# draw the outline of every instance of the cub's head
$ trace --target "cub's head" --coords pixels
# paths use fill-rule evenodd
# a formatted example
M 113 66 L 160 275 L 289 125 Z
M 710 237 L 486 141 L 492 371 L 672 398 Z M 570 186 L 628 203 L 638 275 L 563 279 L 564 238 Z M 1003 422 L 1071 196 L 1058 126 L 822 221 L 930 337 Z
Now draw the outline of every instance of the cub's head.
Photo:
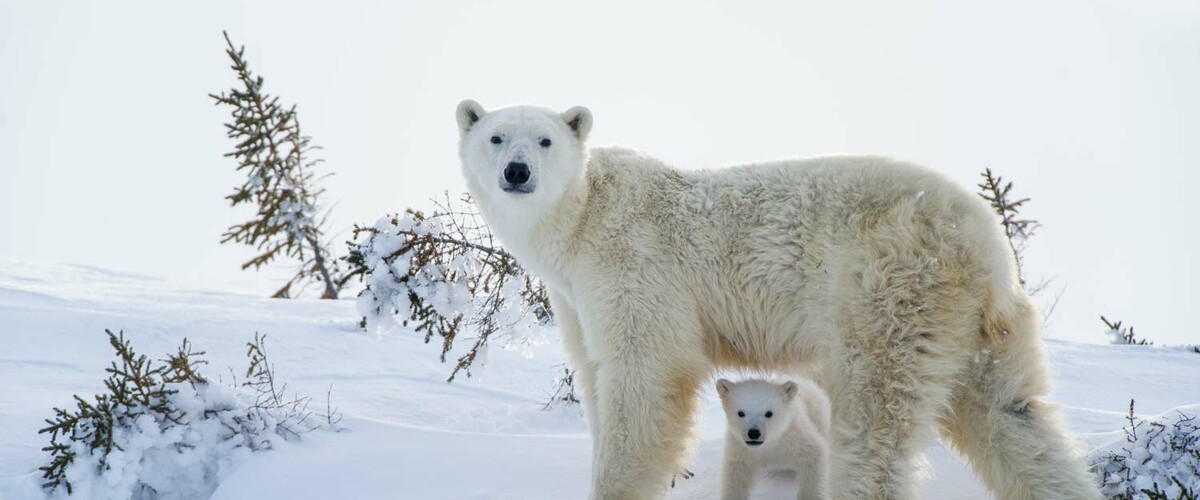
M 728 432 L 739 437 L 740 441 L 751 448 L 772 444 L 789 426 L 793 417 L 791 408 L 799 388 L 795 382 L 789 382 L 778 384 L 763 380 L 747 380 L 734 383 L 725 379 L 719 379 L 716 385 L 728 423 Z
M 456 115 L 460 136 L 460 156 L 470 192 L 482 202 L 529 205 L 553 203 L 558 200 L 573 182 L 583 177 L 586 158 L 585 141 L 592 125 L 592 115 L 586 107 L 575 107 L 561 113 L 534 106 L 516 106 L 489 111 L 473 100 L 464 100 L 458 106 Z

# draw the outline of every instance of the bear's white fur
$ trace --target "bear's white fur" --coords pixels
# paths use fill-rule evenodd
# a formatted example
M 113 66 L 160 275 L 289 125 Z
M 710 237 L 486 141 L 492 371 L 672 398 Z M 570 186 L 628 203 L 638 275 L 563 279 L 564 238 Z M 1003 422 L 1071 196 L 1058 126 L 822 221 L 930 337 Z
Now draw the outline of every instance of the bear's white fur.
M 804 379 L 779 383 L 755 379 L 736 382 L 720 379 L 716 385 L 727 420 L 727 429 L 721 480 L 723 500 L 747 500 L 756 478 L 764 474 L 787 473 L 799 480 L 798 500 L 827 500 L 831 498 L 828 473 L 829 459 L 830 403 L 823 390 L 810 380 Z
M 592 499 L 656 498 L 683 464 L 694 425 L 697 389 L 716 367 L 787 371 L 806 366 L 832 401 L 832 484 L 837 499 L 915 498 L 914 470 L 935 427 L 964 456 L 995 495 L 1003 499 L 1094 499 L 1100 496 L 1055 407 L 1044 399 L 1049 378 L 1039 333 L 1039 316 L 1019 282 L 1013 256 L 997 218 L 977 196 L 931 170 L 881 157 L 841 156 L 779 161 L 711 170 L 679 170 L 636 151 L 616 147 L 587 149 L 585 141 L 592 124 L 592 113 L 580 106 L 561 114 L 528 105 L 488 111 L 469 99 L 459 105 L 460 154 L 467 183 L 491 229 L 522 264 L 545 281 L 567 353 L 576 371 L 594 441 L 591 494 Z M 527 167 L 525 183 L 515 187 L 505 175 L 516 163 Z

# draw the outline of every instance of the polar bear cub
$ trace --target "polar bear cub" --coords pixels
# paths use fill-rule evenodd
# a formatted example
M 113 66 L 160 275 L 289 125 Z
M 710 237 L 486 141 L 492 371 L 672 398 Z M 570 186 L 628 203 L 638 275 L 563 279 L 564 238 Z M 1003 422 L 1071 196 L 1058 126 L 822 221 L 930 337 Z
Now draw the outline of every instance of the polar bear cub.
M 777 383 L 765 380 L 747 380 L 735 382 L 720 378 L 716 386 L 728 421 L 721 483 L 723 500 L 747 499 L 757 476 L 778 473 L 794 474 L 800 484 L 799 500 L 825 500 L 831 497 L 829 481 L 830 437 L 830 403 L 824 391 L 809 379 Z

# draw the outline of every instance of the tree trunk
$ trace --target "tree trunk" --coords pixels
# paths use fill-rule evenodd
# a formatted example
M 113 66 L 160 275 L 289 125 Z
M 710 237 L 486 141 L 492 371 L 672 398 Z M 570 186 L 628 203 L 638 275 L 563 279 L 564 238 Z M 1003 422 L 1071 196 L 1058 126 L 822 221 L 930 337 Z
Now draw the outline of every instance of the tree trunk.
M 337 287 L 335 287 L 326 265 L 322 249 L 314 237 L 309 237 L 308 240 L 314 251 L 314 264 L 321 275 L 324 283 L 325 289 L 320 299 L 338 299 Z

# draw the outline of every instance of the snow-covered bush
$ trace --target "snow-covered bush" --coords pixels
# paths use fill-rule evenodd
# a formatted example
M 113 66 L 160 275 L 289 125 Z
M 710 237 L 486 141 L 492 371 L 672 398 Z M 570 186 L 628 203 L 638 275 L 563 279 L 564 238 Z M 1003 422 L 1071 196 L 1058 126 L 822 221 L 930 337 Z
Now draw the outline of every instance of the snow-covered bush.
M 574 382 L 575 371 L 565 365 L 561 365 L 564 374 L 560 377 L 556 377 L 552 385 L 553 389 L 548 395 L 548 399 L 544 404 L 542 410 L 548 411 L 555 407 L 564 406 L 578 405 L 580 401 Z
M 266 359 L 262 336 L 247 345 L 252 366 L 245 384 L 249 391 L 208 381 L 196 371 L 204 352 L 194 352 L 186 339 L 178 352 L 159 364 L 135 353 L 123 334 L 106 330 L 118 358 L 107 371 L 106 390 L 89 401 L 77 396 L 75 410 L 55 408 L 55 416 L 41 432 L 51 434 L 50 463 L 42 468 L 46 492 L 56 496 L 78 494 L 86 497 L 112 499 L 182 499 L 207 498 L 240 458 L 256 450 L 272 449 L 279 441 L 297 439 L 301 434 L 321 428 L 337 429 L 339 417 L 329 408 L 323 416 L 307 410 L 308 398 L 283 399 L 283 388 L 276 389 L 273 373 Z
M 1111 337 L 1110 343 L 1120 345 L 1153 345 L 1153 343 L 1143 338 L 1142 339 L 1136 338 L 1133 326 L 1123 326 L 1122 320 L 1114 322 L 1109 320 L 1104 316 L 1100 316 L 1101 321 L 1105 324 L 1106 329 L 1105 334 Z
M 1117 345 L 1155 345 L 1154 343 L 1144 338 L 1137 338 L 1133 326 L 1123 326 L 1123 321 L 1110 321 L 1104 316 L 1099 317 L 1105 325 L 1105 329 L 1103 333 L 1110 338 L 1110 343 Z M 1200 345 L 1194 344 L 1183 344 L 1177 345 L 1161 346 L 1166 349 L 1200 354 Z
M 1200 499 L 1200 423 L 1196 415 L 1180 412 L 1157 419 L 1138 418 L 1134 413 L 1134 404 L 1131 399 L 1128 419 L 1130 423 L 1126 430 L 1126 442 L 1119 450 L 1100 450 L 1092 453 L 1091 462 L 1101 484 L 1103 494 L 1110 499 L 1155 500 Z
M 464 370 L 469 377 L 472 363 L 485 357 L 489 340 L 504 337 L 504 347 L 529 348 L 542 341 L 542 328 L 550 319 L 550 307 L 543 285 L 524 270 L 513 257 L 499 246 L 482 220 L 472 200 L 466 194 L 456 204 L 445 194 L 443 200 L 435 200 L 435 210 L 428 214 L 410 209 L 401 214 L 381 218 L 373 227 L 355 227 L 348 257 L 350 276 L 357 275 L 366 285 L 358 299 L 358 308 L 363 317 L 360 325 L 370 332 L 383 333 L 399 325 L 415 325 L 415 330 L 424 333 L 426 343 L 436 336 L 442 340 L 441 357 L 443 362 L 454 347 L 454 341 L 464 332 L 475 337 L 473 344 L 457 361 L 449 380 Z

